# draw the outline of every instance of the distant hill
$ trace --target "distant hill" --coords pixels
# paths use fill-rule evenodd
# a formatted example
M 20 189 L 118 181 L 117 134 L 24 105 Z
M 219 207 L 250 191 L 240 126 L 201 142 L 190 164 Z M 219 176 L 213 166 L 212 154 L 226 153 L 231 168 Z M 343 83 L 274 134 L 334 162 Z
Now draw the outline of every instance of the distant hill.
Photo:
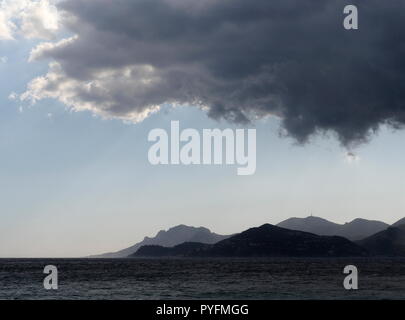
M 227 238 L 230 236 L 219 235 L 210 231 L 209 229 L 201 227 L 197 228 L 183 225 L 179 225 L 166 231 L 162 230 L 153 238 L 145 237 L 144 240 L 128 248 L 115 252 L 91 256 L 88 258 L 119 258 L 126 257 L 134 253 L 143 246 L 148 245 L 159 245 L 165 247 L 172 247 L 185 242 L 195 242 L 209 244 L 213 244 Z
M 357 243 L 365 248 L 374 255 L 389 256 L 405 256 L 405 225 L 401 225 L 397 227 L 390 227 L 387 229 L 364 239 L 357 242 Z
M 193 255 L 198 255 L 199 252 L 204 252 L 209 249 L 213 245 L 200 243 L 190 242 L 186 242 L 179 245 L 175 246 L 171 248 L 161 246 L 153 245 L 149 245 L 143 246 L 135 253 L 130 256 L 132 257 L 185 257 Z
M 319 235 L 334 235 L 341 236 L 353 241 L 362 239 L 369 236 L 386 229 L 389 225 L 380 221 L 369 220 L 357 218 L 350 222 L 349 223 L 341 224 L 334 223 L 322 218 L 311 216 L 304 218 L 290 218 L 278 224 L 278 226 L 289 229 L 303 231 L 313 233 Z
M 290 218 L 279 223 L 277 226 L 288 229 L 301 231 L 313 233 L 320 235 L 336 235 L 337 231 L 341 225 L 329 221 L 325 219 L 318 217 L 311 216 L 304 218 Z
M 200 257 L 328 257 L 363 256 L 367 255 L 367 251 L 354 243 L 344 238 L 336 236 L 322 236 L 300 231 L 286 229 L 268 224 L 259 227 L 250 229 L 212 245 L 202 246 L 198 244 L 184 244 L 183 248 L 178 246 L 174 248 L 143 247 L 132 257 L 141 256 L 177 256 Z

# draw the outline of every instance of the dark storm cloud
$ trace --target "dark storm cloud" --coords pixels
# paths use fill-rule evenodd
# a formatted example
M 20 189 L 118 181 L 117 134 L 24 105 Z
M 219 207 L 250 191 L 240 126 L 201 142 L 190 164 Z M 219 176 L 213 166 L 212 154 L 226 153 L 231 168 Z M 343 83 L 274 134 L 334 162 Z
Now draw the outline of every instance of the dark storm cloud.
M 163 103 L 193 104 L 207 107 L 210 116 L 217 119 L 224 118 L 231 121 L 246 122 L 269 115 L 280 116 L 285 130 L 300 142 L 306 141 L 313 133 L 334 131 L 344 145 L 363 141 L 382 124 L 389 124 L 399 129 L 405 122 L 405 2 L 399 0 L 383 1 L 377 0 L 349 1 L 359 7 L 359 30 L 349 32 L 343 28 L 343 9 L 348 1 L 319 0 L 68 0 L 59 5 L 65 13 L 65 24 L 77 37 L 60 43 L 42 45 L 33 51 L 32 58 L 52 58 L 56 63 L 47 76 L 33 81 L 26 95 L 34 98 L 55 97 L 78 110 L 87 109 L 103 115 L 137 120 L 142 119 Z

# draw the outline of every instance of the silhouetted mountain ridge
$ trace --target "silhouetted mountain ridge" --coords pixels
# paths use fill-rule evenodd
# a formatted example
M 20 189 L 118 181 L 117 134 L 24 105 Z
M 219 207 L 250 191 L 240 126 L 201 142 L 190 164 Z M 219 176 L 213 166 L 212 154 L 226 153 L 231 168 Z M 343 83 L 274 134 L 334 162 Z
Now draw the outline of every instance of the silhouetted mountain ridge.
M 93 258 L 118 258 L 130 256 L 139 251 L 146 256 L 191 256 L 195 255 L 230 256 L 244 256 L 305 255 L 312 255 L 318 250 L 320 255 L 326 255 L 322 250 L 321 242 L 324 241 L 324 247 L 333 245 L 332 236 L 348 239 L 378 255 L 404 255 L 402 247 L 403 238 L 401 225 L 405 225 L 405 218 L 399 220 L 390 227 L 385 222 L 357 218 L 345 224 L 338 224 L 319 217 L 311 216 L 304 218 L 291 218 L 281 222 L 276 226 L 267 224 L 257 228 L 253 228 L 232 236 L 219 235 L 202 226 L 198 228 L 181 225 L 166 230 L 160 230 L 154 238 L 146 237 L 142 241 L 128 248 L 115 252 L 89 257 Z M 250 230 L 255 230 L 255 234 L 250 239 L 248 243 L 242 241 L 243 237 L 249 234 Z M 262 229 L 266 229 L 265 237 L 256 243 L 256 238 Z M 274 246 L 277 242 L 280 246 L 280 253 Z M 332 250 L 334 255 L 340 255 L 337 251 Z M 314 243 L 311 251 L 308 245 Z M 270 234 L 275 237 L 270 242 Z M 299 244 L 298 237 L 303 242 Z M 290 233 L 299 231 L 302 233 Z M 324 238 L 318 236 L 330 236 Z
M 227 238 L 230 236 L 219 235 L 210 231 L 209 229 L 202 227 L 197 228 L 184 225 L 179 225 L 164 231 L 166 230 L 160 230 L 154 238 L 145 237 L 144 240 L 128 248 L 115 252 L 92 256 L 89 258 L 119 258 L 126 257 L 134 253 L 143 246 L 148 245 L 157 245 L 165 247 L 172 247 L 185 242 L 194 242 L 212 244 Z
M 239 234 L 230 237 L 215 244 L 202 246 L 197 244 L 179 246 L 172 248 L 142 247 L 134 254 L 131 257 L 159 256 L 160 253 L 163 256 L 208 257 L 323 257 L 364 256 L 368 254 L 363 248 L 345 238 L 336 236 L 321 236 L 301 231 L 291 230 L 268 224 L 259 227 L 249 229 Z

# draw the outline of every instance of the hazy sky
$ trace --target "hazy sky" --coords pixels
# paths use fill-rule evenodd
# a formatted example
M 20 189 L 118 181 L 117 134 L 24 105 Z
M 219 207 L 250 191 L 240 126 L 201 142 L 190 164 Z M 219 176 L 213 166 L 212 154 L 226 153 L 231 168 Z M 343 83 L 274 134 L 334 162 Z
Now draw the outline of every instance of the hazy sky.
M 404 101 L 394 89 L 386 100 L 383 94 L 369 93 L 374 98 L 373 113 L 360 115 L 355 102 L 366 103 L 371 98 L 355 93 L 350 104 L 342 107 L 343 118 L 332 124 L 326 110 L 311 105 L 332 101 L 323 107 L 333 109 L 342 96 L 318 96 L 309 99 L 298 90 L 290 90 L 292 98 L 279 110 L 264 107 L 276 99 L 287 99 L 276 90 L 269 96 L 266 88 L 268 79 L 266 73 L 257 74 L 257 81 L 263 81 L 266 94 L 257 93 L 244 75 L 247 70 L 235 72 L 213 53 L 210 59 L 205 51 L 200 65 L 188 62 L 188 58 L 177 53 L 167 44 L 171 37 L 175 37 L 177 49 L 186 50 L 189 39 L 172 36 L 179 31 L 175 28 L 162 35 L 160 30 L 153 30 L 149 21 L 140 21 L 132 27 L 115 20 L 105 12 L 114 3 L 106 0 L 71 0 L 65 9 L 78 19 L 74 27 L 59 17 L 52 1 L 0 0 L 0 257 L 82 256 L 121 249 L 177 224 L 204 226 L 218 233 L 229 234 L 265 223 L 277 223 L 291 216 L 304 217 L 312 214 L 341 223 L 360 217 L 392 223 L 405 216 L 404 131 L 395 131 L 384 124 L 368 143 L 346 148 L 340 143 L 352 145 L 362 139 L 366 131 L 388 118 L 379 103 Z M 257 170 L 254 176 L 236 176 L 236 166 L 151 166 L 148 161 L 148 132 L 155 128 L 170 128 L 170 120 L 180 120 L 180 128 L 257 128 Z M 188 10 L 176 7 L 182 1 L 154 0 L 152 4 L 172 3 L 176 9 L 169 16 L 148 6 L 139 6 L 151 15 L 182 19 L 181 10 Z M 111 31 L 116 25 L 120 36 L 125 27 L 138 36 L 131 45 Z M 295 105 L 299 98 L 305 99 L 299 115 L 310 120 L 298 124 L 294 123 Z M 249 117 L 248 103 L 258 108 L 254 112 L 259 120 L 247 125 L 241 117 Z M 186 99 L 191 92 L 196 98 L 207 97 L 208 112 L 201 110 L 199 103 Z M 319 129 L 329 130 L 330 134 L 313 136 L 303 146 L 296 143 Z M 154 81 L 155 77 L 171 83 L 145 89 L 143 80 Z M 107 89 L 86 93 L 83 89 L 89 81 Z M 402 122 L 402 105 L 395 105 L 400 112 L 387 111 L 396 122 Z M 140 68 L 131 59 L 137 59 L 156 67 L 156 74 L 145 67 Z M 94 39 L 94 43 L 88 47 L 71 37 L 76 33 L 82 39 Z M 283 73 L 278 82 L 290 88 L 296 87 Z M 163 37 L 164 48 L 154 49 L 156 44 L 147 39 Z M 238 78 L 247 86 L 238 92 L 232 87 Z M 115 15 L 121 16 L 127 1 L 120 0 Z M 385 79 L 376 72 L 375 82 L 370 80 L 370 89 Z M 100 47 L 101 41 L 110 41 L 108 54 Z M 209 80 L 204 78 L 213 65 L 221 74 L 210 73 Z M 93 13 L 92 5 L 103 4 L 107 7 Z M 166 104 L 176 100 L 184 106 L 172 108 Z M 152 57 L 158 61 L 146 61 L 147 53 L 157 53 Z M 308 80 L 318 84 L 319 79 L 308 75 Z M 105 31 L 100 33 L 91 27 L 92 23 Z M 188 38 L 201 27 L 195 24 Z M 245 60 L 260 60 L 258 53 Z M 191 76 L 200 74 L 202 85 Z M 128 60 L 125 65 L 117 65 L 115 57 L 120 61 Z M 280 138 L 280 128 L 290 135 Z M 216 40 L 226 35 L 220 33 L 212 35 Z M 221 90 L 215 91 L 212 83 L 217 83 Z M 337 71 L 331 68 L 328 72 L 335 77 Z M 365 70 L 364 80 L 373 73 Z M 390 74 L 389 81 L 401 79 Z M 139 52 L 135 58 L 125 53 Z M 159 60 L 162 55 L 168 55 L 167 61 Z M 235 59 L 235 65 L 248 68 Z M 48 73 L 47 78 L 31 81 Z M 33 61 L 33 55 L 43 56 Z M 358 92 L 369 87 L 357 87 Z M 162 109 L 155 113 L 158 104 Z M 114 50 L 113 43 L 121 50 Z

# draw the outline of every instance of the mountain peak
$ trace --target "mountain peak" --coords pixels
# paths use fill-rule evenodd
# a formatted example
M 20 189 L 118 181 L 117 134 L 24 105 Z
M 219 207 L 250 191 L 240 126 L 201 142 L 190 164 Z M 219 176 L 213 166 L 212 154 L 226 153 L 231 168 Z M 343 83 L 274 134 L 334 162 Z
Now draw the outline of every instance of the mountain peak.
M 376 220 L 372 220 L 361 218 L 356 218 L 349 222 L 344 223 L 346 224 L 350 224 L 363 223 L 371 223 L 382 224 L 387 225 L 386 223 Z
M 210 230 L 204 227 L 198 227 L 188 226 L 184 224 L 180 224 L 167 230 L 166 232 L 171 232 L 188 231 L 196 231 L 211 232 Z
M 317 216 L 309 215 L 311 216 L 307 216 L 307 217 L 303 219 L 312 220 L 318 220 L 329 221 L 325 219 Z

